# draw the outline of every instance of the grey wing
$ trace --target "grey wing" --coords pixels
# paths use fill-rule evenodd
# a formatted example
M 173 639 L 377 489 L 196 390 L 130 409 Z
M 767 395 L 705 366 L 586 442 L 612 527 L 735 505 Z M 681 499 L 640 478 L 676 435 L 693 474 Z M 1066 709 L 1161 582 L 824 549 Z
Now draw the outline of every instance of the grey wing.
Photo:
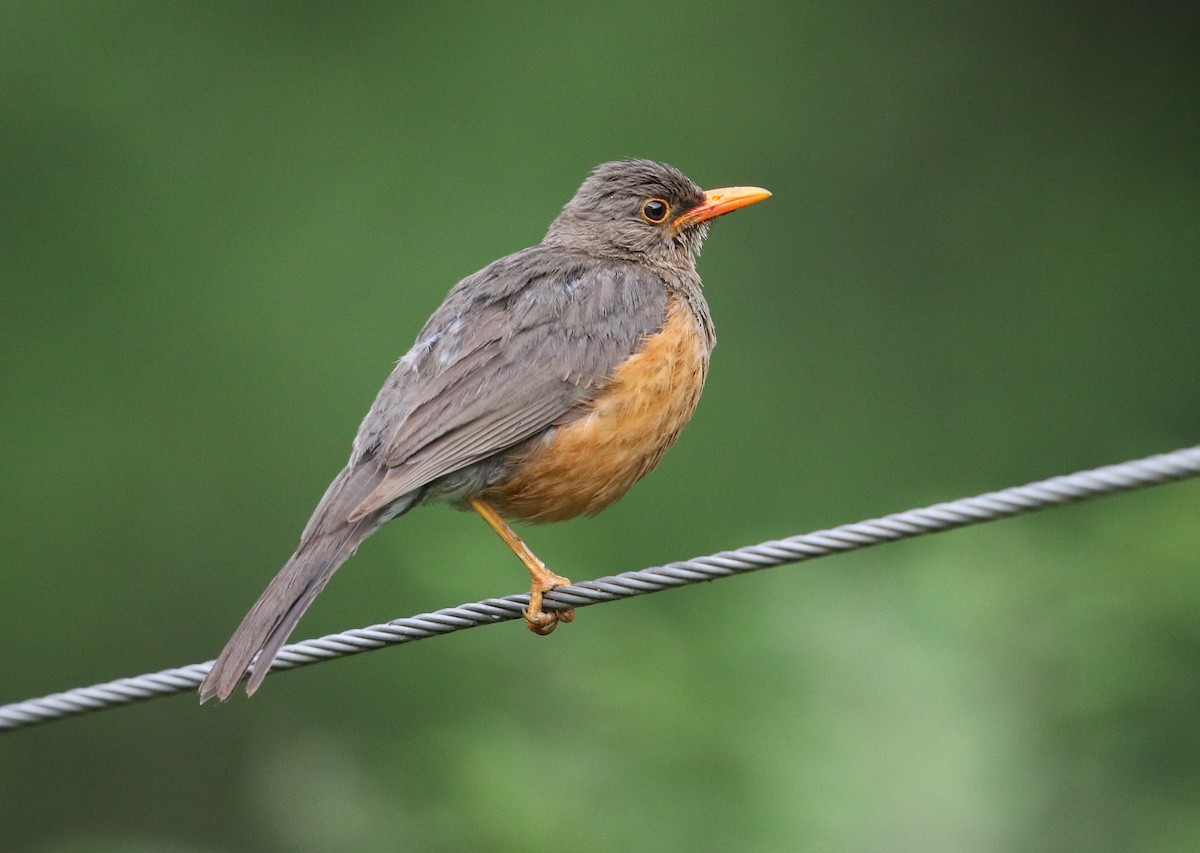
M 412 350 L 398 363 L 365 419 L 354 446 L 358 461 L 373 459 L 387 468 L 368 496 L 348 515 L 353 522 L 444 476 L 499 453 L 549 428 L 591 397 L 623 361 L 636 352 L 645 338 L 662 328 L 667 310 L 666 285 L 652 272 L 632 263 L 597 260 L 581 254 L 564 255 L 562 250 L 537 247 L 500 260 L 457 285 L 424 328 Z
M 456 285 L 388 379 L 359 430 L 349 464 L 333 481 L 309 522 L 296 553 L 276 575 L 234 633 L 201 686 L 202 699 L 214 695 L 226 698 L 255 659 L 247 691 L 253 693 L 305 610 L 352 551 L 381 524 L 418 502 L 423 486 L 532 437 L 561 419 L 592 394 L 665 320 L 667 298 L 663 282 L 642 268 L 537 247 L 501 260 Z

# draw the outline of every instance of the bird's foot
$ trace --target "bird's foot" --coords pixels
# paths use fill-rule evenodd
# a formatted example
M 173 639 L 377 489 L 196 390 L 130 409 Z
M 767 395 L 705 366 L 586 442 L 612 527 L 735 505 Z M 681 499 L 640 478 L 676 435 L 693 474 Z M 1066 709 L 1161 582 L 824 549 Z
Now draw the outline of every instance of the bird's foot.
M 477 497 L 470 499 L 470 505 L 509 546 L 527 568 L 532 579 L 529 606 L 523 610 L 527 625 L 532 632 L 543 636 L 551 633 L 559 622 L 571 622 L 574 618 L 574 608 L 548 611 L 542 611 L 543 595 L 558 587 L 569 585 L 572 581 L 549 570 L 546 566 L 527 546 L 486 500 Z
M 530 604 L 523 612 L 529 629 L 542 637 L 553 632 L 559 622 L 572 622 L 575 615 L 574 608 L 546 611 L 542 609 L 543 595 L 558 587 L 569 585 L 572 581 L 546 569 L 543 564 L 540 572 L 534 574 L 530 595 Z

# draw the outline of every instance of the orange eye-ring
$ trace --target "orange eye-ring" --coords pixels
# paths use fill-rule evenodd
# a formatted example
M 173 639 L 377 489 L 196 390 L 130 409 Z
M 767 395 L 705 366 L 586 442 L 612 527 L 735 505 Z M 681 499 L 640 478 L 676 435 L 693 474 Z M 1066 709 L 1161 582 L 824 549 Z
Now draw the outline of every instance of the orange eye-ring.
M 662 224 L 668 217 L 670 213 L 670 205 L 665 200 L 658 198 L 651 198 L 644 202 L 641 209 L 641 216 L 647 222 L 654 225 Z

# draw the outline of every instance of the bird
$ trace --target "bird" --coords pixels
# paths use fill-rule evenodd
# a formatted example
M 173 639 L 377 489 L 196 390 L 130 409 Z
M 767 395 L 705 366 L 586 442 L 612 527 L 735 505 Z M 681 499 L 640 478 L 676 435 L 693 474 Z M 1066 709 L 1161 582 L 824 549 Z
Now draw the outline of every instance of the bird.
M 249 696 L 258 689 L 297 623 L 339 567 L 379 528 L 421 504 L 442 502 L 478 513 L 515 553 L 531 574 L 531 591 L 524 618 L 532 631 L 545 635 L 574 616 L 573 610 L 543 610 L 542 595 L 571 581 L 549 570 L 509 525 L 509 520 L 543 524 L 600 512 L 656 466 L 694 413 L 717 338 L 695 265 L 713 219 L 771 196 L 759 186 L 729 186 L 705 191 L 673 166 L 644 159 L 625 159 L 597 165 L 557 215 L 539 244 L 498 259 L 454 286 L 392 370 L 358 429 L 348 463 L 328 486 L 301 535 L 299 545 L 243 619 L 199 687 L 200 700 L 228 699 L 244 676 Z

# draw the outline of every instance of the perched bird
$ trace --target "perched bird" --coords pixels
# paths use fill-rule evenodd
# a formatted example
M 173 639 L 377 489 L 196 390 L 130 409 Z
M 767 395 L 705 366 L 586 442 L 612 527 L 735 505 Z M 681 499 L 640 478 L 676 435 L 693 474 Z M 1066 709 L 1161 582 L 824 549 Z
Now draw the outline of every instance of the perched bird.
M 548 570 L 503 519 L 549 522 L 601 512 L 653 468 L 692 415 L 702 389 L 716 336 L 695 264 L 712 219 L 770 196 L 758 187 L 733 187 L 704 191 L 674 167 L 646 160 L 625 160 L 598 165 L 563 208 L 539 244 L 496 261 L 455 285 L 391 373 L 359 428 L 347 466 L 334 478 L 303 532 L 299 546 L 241 622 L 200 687 L 200 699 L 228 698 L 248 671 L 247 694 L 256 691 L 305 610 L 355 548 L 382 525 L 422 503 L 440 501 L 476 510 L 516 553 L 533 577 L 526 622 L 536 633 L 549 633 L 559 621 L 571 621 L 573 610 L 543 611 L 542 594 L 570 581 Z

